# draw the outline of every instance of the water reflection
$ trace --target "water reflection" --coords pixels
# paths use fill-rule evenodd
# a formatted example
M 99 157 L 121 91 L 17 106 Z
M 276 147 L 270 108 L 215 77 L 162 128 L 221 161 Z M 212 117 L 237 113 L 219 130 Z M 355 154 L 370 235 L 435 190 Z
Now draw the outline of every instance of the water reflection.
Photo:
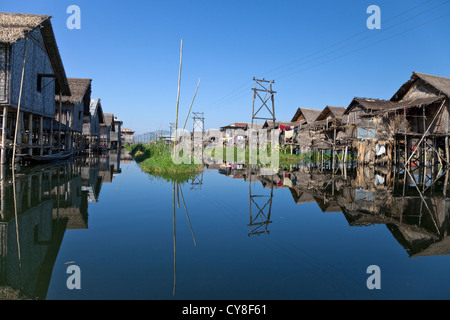
M 403 247 L 410 257 L 441 255 L 450 255 L 449 218 L 450 214 L 448 192 L 449 171 L 445 171 L 434 168 L 414 168 L 410 169 L 398 168 L 391 169 L 374 167 L 343 167 L 330 169 L 325 167 L 313 167 L 309 164 L 299 164 L 281 168 L 276 172 L 271 173 L 265 169 L 237 167 L 225 165 L 218 170 L 221 174 L 237 179 L 243 179 L 249 182 L 249 193 L 250 235 L 268 234 L 274 194 L 274 189 L 287 188 L 296 204 L 316 203 L 323 213 L 334 212 L 343 214 L 350 226 L 385 225 L 394 237 Z M 260 183 L 268 193 L 254 192 L 255 183 Z
M 3 166 L 0 184 L 1 191 L 0 234 L 0 285 L 3 298 L 45 299 L 49 285 L 55 261 L 65 234 L 66 230 L 81 229 L 88 229 L 88 203 L 98 201 L 102 183 L 112 182 L 113 177 L 120 172 L 120 153 L 112 153 L 99 157 L 77 158 L 72 160 L 55 164 L 42 165 L 19 168 L 14 175 Z

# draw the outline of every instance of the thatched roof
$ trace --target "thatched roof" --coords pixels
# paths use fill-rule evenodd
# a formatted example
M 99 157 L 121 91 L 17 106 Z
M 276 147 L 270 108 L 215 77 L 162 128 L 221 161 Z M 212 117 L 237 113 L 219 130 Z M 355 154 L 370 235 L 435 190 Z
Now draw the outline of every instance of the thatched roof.
M 307 122 L 304 124 L 310 124 L 314 122 L 320 114 L 323 111 L 316 109 L 302 108 L 298 108 L 294 116 L 291 121 L 292 122 L 296 122 L 300 121 L 303 119 Z
M 62 102 L 65 103 L 71 103 L 73 104 L 81 102 L 85 97 L 86 94 L 91 92 L 91 85 L 92 79 L 74 78 L 67 78 L 70 88 L 72 94 L 70 96 L 64 95 L 62 97 Z M 56 99 L 56 101 L 60 102 L 59 101 L 59 97 L 57 94 Z
M 111 131 L 115 131 L 115 127 L 113 121 L 114 123 L 114 114 L 110 113 L 104 113 L 104 125 L 109 126 L 111 127 Z
M 343 115 L 347 108 L 343 107 L 328 106 L 324 108 L 324 109 L 319 115 L 316 119 L 315 121 L 320 121 L 326 119 L 330 114 L 332 118 L 336 118 L 338 119 L 342 118 Z
M 407 101 L 402 101 L 398 102 L 386 100 L 375 99 L 365 98 L 361 98 L 355 97 L 352 101 L 347 109 L 346 109 L 344 114 L 348 114 L 355 106 L 359 105 L 363 107 L 366 112 L 377 113 L 387 112 L 392 111 L 408 108 L 417 107 L 424 105 L 429 105 L 442 100 L 445 96 L 434 97 L 424 98 Z
M 18 13 L 12 13 L 0 12 L 0 42 L 7 43 L 14 43 L 21 39 L 25 37 L 27 33 L 39 26 L 41 26 L 43 22 L 51 18 L 51 16 L 45 15 L 28 14 Z
M 450 78 L 446 77 L 442 77 L 438 76 L 425 74 L 417 72 L 413 72 L 411 78 L 404 84 L 402 86 L 395 94 L 391 99 L 391 101 L 398 101 L 402 99 L 416 81 L 421 80 L 433 87 L 442 94 L 443 94 L 450 98 Z
M 0 12 L 0 42 L 12 44 L 26 37 L 28 33 L 37 28 L 40 28 L 47 52 L 57 79 L 56 84 L 56 92 L 60 92 L 64 95 L 69 95 L 71 94 L 63 65 L 50 20 L 52 16 L 46 15 L 42 15 L 18 13 L 12 13 Z

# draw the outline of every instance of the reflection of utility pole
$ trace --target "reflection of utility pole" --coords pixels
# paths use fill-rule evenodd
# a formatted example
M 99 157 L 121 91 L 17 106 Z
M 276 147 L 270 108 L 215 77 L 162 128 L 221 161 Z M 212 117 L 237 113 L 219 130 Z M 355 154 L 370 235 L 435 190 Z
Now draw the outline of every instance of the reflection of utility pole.
M 202 172 L 193 178 L 191 180 L 191 190 L 201 190 L 201 187 L 203 183 L 203 170 Z
M 249 184 L 249 215 L 250 223 L 247 225 L 250 226 L 250 232 L 248 236 L 264 234 L 269 234 L 268 225 L 273 222 L 270 220 L 272 204 L 273 194 L 274 181 L 273 176 L 271 178 L 270 195 L 255 194 L 253 193 L 251 184 L 252 184 L 251 178 L 252 176 L 250 166 L 248 170 Z M 256 209 L 256 215 L 253 214 L 254 210 L 252 209 Z

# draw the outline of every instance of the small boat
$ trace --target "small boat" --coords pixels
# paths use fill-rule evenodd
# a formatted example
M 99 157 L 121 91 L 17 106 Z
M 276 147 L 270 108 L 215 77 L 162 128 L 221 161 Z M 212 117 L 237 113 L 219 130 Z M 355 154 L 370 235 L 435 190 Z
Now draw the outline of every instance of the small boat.
M 28 155 L 24 157 L 24 159 L 33 162 L 46 163 L 56 161 L 66 160 L 67 159 L 73 155 L 72 151 L 68 152 L 63 152 L 55 154 L 45 155 L 40 156 L 32 155 Z

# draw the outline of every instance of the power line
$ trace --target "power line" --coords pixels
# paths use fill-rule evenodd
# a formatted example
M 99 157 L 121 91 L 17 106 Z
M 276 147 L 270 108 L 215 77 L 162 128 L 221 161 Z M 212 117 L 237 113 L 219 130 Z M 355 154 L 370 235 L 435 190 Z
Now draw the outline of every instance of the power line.
M 389 30 L 407 22 L 420 16 L 424 14 L 434 10 L 450 2 L 450 0 L 445 1 L 445 2 L 438 5 L 434 7 L 417 14 L 402 21 L 387 28 L 383 28 L 383 29 L 376 33 L 372 33 L 372 34 L 364 38 L 355 41 L 345 46 L 339 48 L 335 50 L 323 55 L 309 60 L 303 63 L 299 64 L 298 64 L 294 67 L 296 67 L 307 64 L 316 60 L 327 56 L 334 53 L 338 52 L 343 49 L 350 47 L 363 41 L 378 35 Z M 370 31 L 368 28 L 366 31 Z M 274 78 L 278 78 L 276 77 L 274 76 Z
M 224 96 L 209 106 L 218 106 L 215 108 L 209 111 L 215 110 L 226 104 L 233 102 L 243 97 L 248 92 L 248 88 L 243 88 L 251 81 L 247 81 L 236 89 L 232 91 L 227 95 Z M 337 42 L 325 48 L 303 57 L 283 66 L 273 69 L 266 73 L 272 73 L 278 70 L 285 69 L 286 67 L 327 50 L 367 32 L 371 30 L 367 29 L 357 33 L 343 40 Z M 289 74 L 286 76 L 304 71 L 335 60 L 379 43 L 398 35 L 402 34 L 406 32 L 402 32 L 362 48 L 357 49 L 348 53 L 304 69 Z M 450 0 L 446 1 L 419 13 L 412 17 L 406 19 L 375 34 L 378 35 L 382 32 L 389 30 L 404 23 L 444 5 L 450 2 Z M 386 20 L 385 23 L 392 21 L 405 14 L 429 3 L 434 0 L 428 0 L 420 4 L 410 8 Z M 307 64 L 316 60 L 337 52 L 363 40 L 370 38 L 371 36 L 364 38 L 326 54 L 308 61 L 299 65 Z M 432 22 L 447 15 L 443 15 L 433 20 L 427 22 L 416 27 L 411 28 L 407 32 L 417 29 L 419 27 Z
M 368 29 L 359 32 L 343 40 L 336 42 L 333 44 L 329 46 L 302 57 L 282 66 L 276 68 L 271 70 L 264 73 L 265 75 L 270 74 L 281 69 L 284 69 L 298 62 L 313 56 L 327 50 L 332 48 L 342 43 L 344 43 L 358 36 L 366 33 L 372 31 Z M 397 18 L 409 12 L 430 2 L 434 0 L 427 0 L 427 1 L 406 10 L 397 15 L 386 20 L 382 23 L 384 24 Z
M 294 74 L 308 70 L 316 67 L 336 60 L 354 53 L 368 48 L 378 44 L 382 42 L 386 41 L 403 34 L 410 32 L 423 26 L 443 18 L 449 15 L 450 15 L 450 12 L 447 12 L 447 13 L 438 17 L 421 24 L 404 31 L 380 40 L 376 42 L 357 49 L 324 62 L 319 63 L 310 67 L 305 68 L 301 70 L 293 72 L 289 74 L 279 78 L 285 78 Z

